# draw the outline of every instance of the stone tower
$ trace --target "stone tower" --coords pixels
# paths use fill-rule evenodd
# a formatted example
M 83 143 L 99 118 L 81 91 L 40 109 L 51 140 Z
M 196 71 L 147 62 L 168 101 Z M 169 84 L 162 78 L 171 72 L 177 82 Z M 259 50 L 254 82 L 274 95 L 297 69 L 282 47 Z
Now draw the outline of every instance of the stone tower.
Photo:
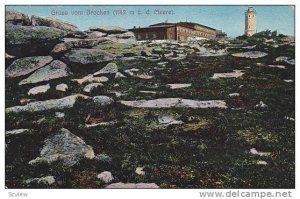
M 249 7 L 245 12 L 245 35 L 250 36 L 251 36 L 256 33 L 256 12 L 254 8 L 253 7 Z

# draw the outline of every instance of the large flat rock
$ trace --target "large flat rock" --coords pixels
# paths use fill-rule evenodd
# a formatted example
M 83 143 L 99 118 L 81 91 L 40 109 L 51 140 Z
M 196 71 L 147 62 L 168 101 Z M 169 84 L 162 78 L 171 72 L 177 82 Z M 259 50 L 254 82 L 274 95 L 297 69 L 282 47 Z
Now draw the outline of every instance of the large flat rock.
M 26 57 L 18 59 L 12 62 L 12 63 L 5 71 L 5 76 L 8 77 L 17 77 L 26 75 L 46 65 L 50 63 L 53 59 L 51 56 L 36 56 L 32 57 Z
M 147 100 L 127 101 L 120 101 L 120 103 L 126 106 L 132 107 L 145 108 L 171 108 L 175 107 L 177 108 L 181 107 L 196 108 L 227 108 L 226 103 L 225 101 L 221 100 L 213 100 L 201 101 L 188 99 L 176 98 L 159 98 L 161 99 Z
M 6 108 L 5 112 L 8 113 L 13 113 L 32 112 L 37 112 L 51 110 L 61 110 L 73 107 L 79 97 L 87 99 L 88 97 L 84 95 L 78 94 L 74 94 L 76 95 L 73 95 L 58 99 L 52 99 L 44 101 L 39 101 L 31 102 L 23 106 L 17 106 Z
M 237 57 L 246 58 L 250 58 L 252 59 L 264 57 L 268 55 L 267 53 L 258 51 L 250 51 L 246 52 L 236 53 L 232 54 L 232 56 Z
M 65 77 L 66 77 L 72 74 L 72 73 L 65 63 L 62 62 L 58 60 L 55 60 L 46 66 L 37 70 L 27 78 L 23 80 L 18 84 L 20 85 L 29 84 L 47 81 L 54 79 Z
M 99 49 L 72 49 L 63 56 L 63 60 L 64 60 L 69 64 L 72 66 L 85 65 L 94 65 L 105 62 L 111 61 L 115 59 L 115 55 L 106 52 L 106 51 Z
M 45 162 L 49 164 L 58 161 L 62 163 L 66 167 L 70 167 L 74 165 L 82 159 L 86 158 L 87 159 L 92 159 L 95 157 L 94 152 L 91 146 L 87 145 L 82 139 L 75 135 L 70 132 L 69 130 L 62 128 L 59 132 L 54 135 L 48 138 L 43 142 L 45 143 L 40 153 L 40 156 L 35 159 L 30 161 L 29 164 L 34 165 Z

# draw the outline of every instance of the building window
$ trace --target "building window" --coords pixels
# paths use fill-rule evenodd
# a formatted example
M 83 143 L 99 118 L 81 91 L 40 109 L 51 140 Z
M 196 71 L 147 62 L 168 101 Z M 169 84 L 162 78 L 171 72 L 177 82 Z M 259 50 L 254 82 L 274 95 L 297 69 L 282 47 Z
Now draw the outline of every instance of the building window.
M 141 38 L 141 35 L 139 34 L 138 33 L 137 37 L 140 41 Z
M 154 32 L 152 36 L 154 40 L 155 38 L 156 40 L 157 36 Z
M 145 39 L 148 39 L 149 37 L 147 32 L 145 35 Z

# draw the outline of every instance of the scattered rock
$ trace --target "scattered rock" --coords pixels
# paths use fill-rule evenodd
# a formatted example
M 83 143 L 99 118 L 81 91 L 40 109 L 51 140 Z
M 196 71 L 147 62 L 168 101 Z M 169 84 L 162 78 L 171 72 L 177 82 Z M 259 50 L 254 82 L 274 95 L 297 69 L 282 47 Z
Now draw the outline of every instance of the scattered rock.
M 239 97 L 241 95 L 238 93 L 231 93 L 230 92 L 229 97 Z
M 5 13 L 5 23 L 9 24 L 18 25 L 27 26 L 31 24 L 29 23 L 31 23 L 29 18 L 28 15 L 15 11 L 11 10 L 6 10 Z
M 250 151 L 251 154 L 261 156 L 269 156 L 272 154 L 269 152 L 262 152 L 258 151 L 254 148 L 251 148 Z
M 255 48 L 256 46 L 257 45 L 253 45 L 251 46 L 245 46 L 241 48 L 245 49 L 249 49 L 250 50 Z
M 137 167 L 135 171 L 136 174 L 141 175 L 145 175 L 145 171 L 144 170 L 143 171 L 144 167 Z
M 268 106 L 266 104 L 265 105 L 263 101 L 260 101 L 259 104 L 258 104 L 254 107 L 261 108 L 267 108 Z
M 154 183 L 124 183 L 120 182 L 118 183 L 114 183 L 107 186 L 104 188 L 113 189 L 115 188 L 120 189 L 140 189 L 138 188 L 145 189 L 150 189 L 159 188 L 159 186 Z
M 35 178 L 29 179 L 24 182 L 27 184 L 35 183 L 40 184 L 47 185 L 51 185 L 55 183 L 55 179 L 54 176 L 45 176 L 47 177 Z
M 62 112 L 55 112 L 55 117 L 58 118 L 64 118 L 65 116 L 66 115 Z
M 50 88 L 50 84 L 46 84 L 46 85 L 37 86 L 33 88 L 32 88 L 28 91 L 28 95 L 35 95 L 43 93 L 46 93 Z
M 65 77 L 66 77 L 72 74 L 72 73 L 65 63 L 62 62 L 58 60 L 55 60 L 46 66 L 37 70 L 27 78 L 23 80 L 18 84 L 20 85 L 29 84 L 47 81 L 54 79 Z
M 141 79 L 149 80 L 147 79 L 151 79 L 154 77 L 146 74 L 138 74 L 134 76 Z
M 80 94 L 76 94 L 74 95 L 73 95 L 58 99 L 52 99 L 44 101 L 39 101 L 31 102 L 23 106 L 17 106 L 6 108 L 5 111 L 7 113 L 11 113 L 30 112 L 38 112 L 48 110 L 63 110 L 67 108 L 72 108 L 79 97 L 86 99 L 89 97 Z
M 21 99 L 20 100 L 20 104 L 23 105 L 28 104 L 30 102 L 35 101 L 35 99 L 31 99 L 23 98 Z
M 247 52 L 235 53 L 231 55 L 235 57 L 247 58 L 251 58 L 251 59 L 264 57 L 268 55 L 268 54 L 263 52 L 257 51 L 249 51 Z
M 270 67 L 275 68 L 286 69 L 286 67 L 282 65 L 267 65 Z
M 178 89 L 190 87 L 192 84 L 188 83 L 190 84 L 167 84 L 170 88 L 171 89 Z
M 204 47 L 198 47 L 198 52 L 196 52 L 199 56 L 204 57 L 220 56 L 223 56 L 228 54 L 227 50 L 225 49 L 220 49 L 216 50 L 212 49 L 208 49 Z
M 101 172 L 101 173 L 97 175 L 97 178 L 104 182 L 104 183 L 108 183 L 112 181 L 114 179 L 111 172 L 107 171 L 103 171 L 105 172 Z
M 223 73 L 215 73 L 211 79 L 227 78 L 237 78 L 243 76 L 241 75 L 245 75 L 244 74 L 243 70 L 233 70 L 233 72 Z
M 153 94 L 157 94 L 157 92 L 155 91 L 139 91 L 140 93 Z
M 150 51 L 146 50 L 142 50 L 141 53 L 142 56 L 148 57 L 152 56 L 152 53 Z
M 58 84 L 56 87 L 57 92 L 58 91 L 60 91 L 64 92 L 68 90 L 68 85 L 63 83 L 62 84 Z
M 269 164 L 265 161 L 260 160 L 255 163 L 258 165 L 265 165 Z
M 108 78 L 104 76 L 98 77 L 94 77 L 94 76 L 90 74 L 91 75 L 88 75 L 84 77 L 81 79 L 73 79 L 73 81 L 75 81 L 79 83 L 79 84 L 88 83 L 86 82 L 93 83 L 103 83 L 108 81 L 109 80 Z
M 87 85 L 86 85 L 83 90 L 85 92 L 89 93 L 94 89 L 99 88 L 97 87 L 101 87 L 104 85 L 101 83 L 92 83 Z
M 121 78 L 128 78 L 126 76 L 119 72 L 118 71 L 115 75 L 115 77 L 116 79 Z
M 97 155 L 96 155 L 94 159 L 101 162 L 111 163 L 112 162 L 112 158 L 109 156 L 105 154 L 99 154 Z
M 159 124 L 163 126 L 166 126 L 179 124 L 183 124 L 183 122 L 181 121 L 179 121 L 175 119 L 171 116 L 159 116 L 158 119 Z
M 142 108 L 168 108 L 172 107 L 176 108 L 179 107 L 200 108 L 227 108 L 226 103 L 225 101 L 221 100 L 212 100 L 202 101 L 186 99 L 178 98 L 159 98 L 161 99 L 148 100 L 128 101 L 120 101 L 120 103 L 126 106 Z
M 10 130 L 5 132 L 5 135 L 8 136 L 14 135 L 25 134 L 30 132 L 30 129 L 13 129 L 15 130 Z
M 102 107 L 110 105 L 115 102 L 114 101 L 112 98 L 105 96 L 95 96 L 93 97 L 93 101 L 95 105 L 96 106 L 100 106 Z
M 291 117 L 285 116 L 284 119 L 292 121 L 295 121 L 295 119 Z
M 295 65 L 295 59 L 290 59 L 289 57 L 281 56 L 279 57 L 278 57 L 274 60 L 277 62 L 283 62 L 287 63 L 291 65 Z
M 56 19 L 48 17 L 41 17 L 33 15 L 31 18 L 32 24 L 32 26 L 44 26 L 51 27 L 67 31 L 79 31 L 78 27 L 72 24 L 71 23 Z
M 17 77 L 26 75 L 46 65 L 50 63 L 53 59 L 51 56 L 36 56 L 32 57 L 26 57 L 18 59 L 12 62 L 12 63 L 5 71 L 5 76 L 8 77 Z
M 118 72 L 118 66 L 114 63 L 108 63 L 105 67 L 98 71 L 93 74 L 94 76 L 108 74 L 114 74 Z
M 70 132 L 69 130 L 62 128 L 59 132 L 51 136 L 44 141 L 45 143 L 40 153 L 40 157 L 30 161 L 29 164 L 34 165 L 44 162 L 50 164 L 57 161 L 61 162 L 65 167 L 70 167 L 74 165 L 83 158 L 92 159 L 94 158 L 94 152 L 91 146 L 87 145 L 83 140 Z

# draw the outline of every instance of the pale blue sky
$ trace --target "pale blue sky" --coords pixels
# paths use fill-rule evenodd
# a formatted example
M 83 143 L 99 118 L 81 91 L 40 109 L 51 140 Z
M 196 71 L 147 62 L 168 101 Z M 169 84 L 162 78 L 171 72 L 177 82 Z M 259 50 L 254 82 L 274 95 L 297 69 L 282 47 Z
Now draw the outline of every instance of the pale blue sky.
M 29 15 L 48 16 L 64 20 L 77 25 L 82 30 L 87 30 L 90 26 L 105 25 L 114 25 L 126 28 L 131 28 L 134 26 L 147 26 L 151 24 L 168 20 L 168 22 L 189 21 L 198 23 L 225 31 L 230 36 L 236 36 L 244 34 L 244 13 L 248 6 L 167 6 L 88 6 L 52 6 L 7 6 L 7 10 L 14 10 L 25 13 Z M 257 28 L 259 32 L 266 29 L 276 30 L 280 33 L 290 35 L 294 35 L 294 11 L 291 6 L 253 6 L 257 12 Z M 135 14 L 133 15 L 128 14 L 120 16 L 113 15 L 113 11 L 119 9 L 128 11 L 140 11 L 144 14 L 140 15 Z M 87 9 L 109 11 L 109 15 L 96 16 L 86 15 Z M 175 14 L 173 15 L 158 15 L 153 13 L 155 9 L 166 10 L 173 10 Z M 52 11 L 67 11 L 68 15 L 63 16 L 59 15 L 51 15 Z M 84 15 L 78 16 L 71 15 L 71 11 L 83 11 Z M 144 13 L 148 10 L 150 11 L 150 16 Z

